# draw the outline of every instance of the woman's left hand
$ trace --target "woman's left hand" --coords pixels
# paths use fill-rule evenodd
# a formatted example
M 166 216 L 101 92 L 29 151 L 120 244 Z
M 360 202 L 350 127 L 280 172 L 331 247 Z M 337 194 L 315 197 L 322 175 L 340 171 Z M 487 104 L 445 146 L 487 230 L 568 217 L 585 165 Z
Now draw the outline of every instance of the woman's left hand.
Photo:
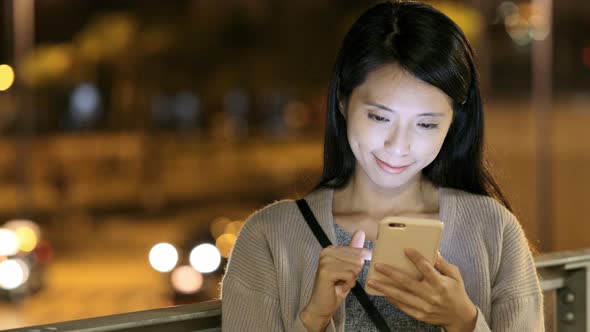
M 439 253 L 434 266 L 423 256 L 414 249 L 406 249 L 406 255 L 423 275 L 420 279 L 413 277 L 402 271 L 386 264 L 376 264 L 375 270 L 390 279 L 386 282 L 374 280 L 369 280 L 369 286 L 383 293 L 389 301 L 401 310 L 418 320 L 431 324 L 444 327 L 446 331 L 474 331 L 477 315 L 477 309 L 467 295 L 459 269 L 445 260 Z

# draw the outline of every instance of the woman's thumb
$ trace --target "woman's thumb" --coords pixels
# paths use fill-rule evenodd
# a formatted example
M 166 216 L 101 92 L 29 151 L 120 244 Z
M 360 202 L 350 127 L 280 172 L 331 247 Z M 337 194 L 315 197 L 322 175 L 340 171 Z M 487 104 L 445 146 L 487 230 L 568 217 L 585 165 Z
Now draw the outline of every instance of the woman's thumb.
M 346 298 L 351 289 L 345 284 L 340 284 L 335 286 L 335 290 L 336 294 L 339 298 Z
M 349 245 L 349 247 L 356 248 L 363 248 L 364 243 L 365 239 L 365 232 L 361 230 L 357 230 L 353 235 Z

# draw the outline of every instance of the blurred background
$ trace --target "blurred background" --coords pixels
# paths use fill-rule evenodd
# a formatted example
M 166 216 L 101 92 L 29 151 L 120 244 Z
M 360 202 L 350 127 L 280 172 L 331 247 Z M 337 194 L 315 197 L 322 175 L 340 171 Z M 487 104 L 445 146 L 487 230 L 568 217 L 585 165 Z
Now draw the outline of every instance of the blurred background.
M 275 199 L 300 197 L 313 187 L 320 175 L 326 91 L 332 64 L 343 36 L 356 17 L 374 1 L 328 0 L 273 1 L 269 0 L 80 1 L 70 0 L 0 0 L 0 329 L 135 311 L 218 298 L 218 285 L 228 255 L 246 216 Z M 447 0 L 429 2 L 455 20 L 464 30 L 477 50 L 486 109 L 487 154 L 534 248 L 540 253 L 590 247 L 590 218 L 582 208 L 590 197 L 590 58 L 590 2 L 585 0 L 550 1 Z

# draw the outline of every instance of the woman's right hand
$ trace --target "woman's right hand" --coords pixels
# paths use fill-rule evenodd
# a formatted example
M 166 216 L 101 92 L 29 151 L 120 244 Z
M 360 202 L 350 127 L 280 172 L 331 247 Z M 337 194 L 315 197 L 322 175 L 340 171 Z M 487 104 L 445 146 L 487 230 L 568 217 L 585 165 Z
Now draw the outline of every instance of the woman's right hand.
M 363 267 L 364 261 L 371 259 L 371 251 L 363 247 L 365 236 L 364 231 L 358 230 L 353 235 L 350 243 L 348 247 L 340 246 L 331 246 L 324 248 L 321 252 L 313 290 L 310 300 L 306 306 L 302 311 L 300 317 L 305 327 L 310 331 L 322 331 L 327 325 L 332 317 L 345 299 L 349 292 L 355 285 L 357 278 Z

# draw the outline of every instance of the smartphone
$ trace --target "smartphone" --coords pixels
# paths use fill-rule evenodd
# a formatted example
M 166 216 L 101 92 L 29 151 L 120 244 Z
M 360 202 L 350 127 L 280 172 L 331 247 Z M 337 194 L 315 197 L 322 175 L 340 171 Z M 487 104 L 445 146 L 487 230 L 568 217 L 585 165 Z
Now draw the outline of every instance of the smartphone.
M 366 281 L 371 279 L 387 281 L 388 278 L 374 270 L 374 265 L 378 263 L 382 263 L 391 265 L 415 277 L 422 277 L 420 272 L 404 253 L 405 248 L 413 248 L 419 252 L 433 264 L 436 260 L 439 244 L 443 229 L 443 224 L 441 221 L 434 219 L 403 217 L 386 217 L 380 222 L 373 252 Z M 373 295 L 383 296 L 384 294 L 372 288 L 365 283 L 365 289 L 368 294 Z

